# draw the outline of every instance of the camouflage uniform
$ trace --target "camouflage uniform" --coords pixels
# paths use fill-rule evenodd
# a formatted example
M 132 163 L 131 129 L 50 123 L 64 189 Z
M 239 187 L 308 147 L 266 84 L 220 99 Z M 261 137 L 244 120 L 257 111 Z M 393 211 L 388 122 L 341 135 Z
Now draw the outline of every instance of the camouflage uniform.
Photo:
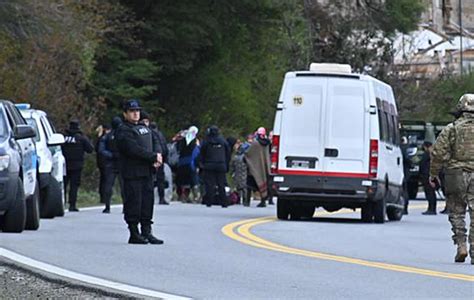
M 468 207 L 471 221 L 470 224 L 469 239 L 471 262 L 474 263 L 474 94 L 467 94 L 462 96 L 457 106 L 457 111 L 463 114 L 456 121 L 448 125 L 440 134 L 437 139 L 433 148 L 430 174 L 432 178 L 437 177 L 442 168 L 446 167 L 446 201 L 449 212 L 449 220 L 452 226 L 453 240 L 458 247 L 458 252 L 455 259 L 456 262 L 463 262 L 467 254 L 466 245 L 466 239 L 467 233 L 465 220 L 466 216 L 466 210 Z

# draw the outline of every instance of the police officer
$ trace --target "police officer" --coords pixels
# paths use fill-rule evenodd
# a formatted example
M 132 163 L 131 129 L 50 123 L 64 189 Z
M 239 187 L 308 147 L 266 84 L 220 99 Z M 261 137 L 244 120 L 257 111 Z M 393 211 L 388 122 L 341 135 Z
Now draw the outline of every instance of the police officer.
M 69 184 L 70 186 L 68 198 L 69 204 L 69 212 L 75 212 L 79 211 L 76 206 L 78 189 L 81 182 L 81 176 L 84 163 L 84 153 L 93 153 L 94 148 L 90 141 L 82 133 L 78 120 L 71 120 L 68 128 L 65 132 L 65 142 L 62 146 L 62 151 L 66 161 L 66 175 L 64 184 L 66 192 Z
M 151 122 L 149 114 L 143 111 L 142 110 L 141 118 L 141 122 L 146 126 L 150 128 L 155 138 L 159 143 L 163 161 L 163 164 L 156 170 L 155 177 L 156 186 L 158 190 L 159 200 L 159 204 L 164 205 L 168 205 L 164 198 L 165 190 L 165 180 L 164 165 L 167 161 L 168 151 L 167 147 L 166 140 L 163 134 L 158 128 L 156 123 Z
M 101 186 L 100 191 L 101 203 L 106 204 L 103 213 L 110 213 L 111 198 L 113 193 L 113 187 L 115 183 L 115 179 L 119 176 L 119 155 L 115 137 L 118 128 L 122 122 L 119 117 L 114 117 L 112 121 L 112 130 L 109 131 L 99 139 L 98 148 L 98 153 L 101 158 Z M 122 182 L 119 177 L 120 188 L 123 189 Z
M 468 254 L 466 242 L 467 233 L 465 221 L 467 207 L 470 215 L 470 227 L 469 236 L 471 264 L 474 264 L 474 151 L 474 94 L 465 94 L 460 99 L 456 108 L 460 115 L 458 119 L 448 125 L 439 135 L 433 148 L 430 172 L 430 181 L 434 187 L 439 173 L 443 166 L 445 167 L 446 193 L 447 198 L 446 202 L 449 212 L 449 220 L 451 224 L 453 234 L 452 238 L 457 248 L 457 252 L 455 256 L 455 262 L 464 262 Z
M 222 207 L 228 207 L 225 190 L 226 174 L 228 170 L 228 163 L 230 159 L 230 149 L 227 143 L 222 136 L 219 135 L 219 129 L 215 126 L 210 126 L 207 130 L 205 139 L 201 147 L 201 154 L 200 164 L 203 171 L 203 179 L 205 187 L 205 193 L 204 200 L 207 206 L 211 206 L 216 195 L 216 186 L 220 203 Z
M 163 241 L 153 236 L 151 227 L 152 223 L 154 199 L 153 190 L 153 176 L 154 170 L 162 165 L 162 158 L 159 149 L 159 144 L 153 136 L 149 128 L 139 123 L 141 107 L 138 100 L 133 99 L 125 102 L 123 109 L 124 123 L 118 128 L 116 136 L 118 149 L 120 154 L 120 171 L 124 181 L 124 193 L 125 197 L 124 206 L 124 218 L 129 227 L 130 235 L 128 243 L 133 244 L 163 244 Z M 141 224 L 141 235 L 137 225 Z
M 422 185 L 424 189 L 425 196 L 428 201 L 428 210 L 422 213 L 424 215 L 437 215 L 436 208 L 437 204 L 435 188 L 431 186 L 429 178 L 431 158 L 432 142 L 425 141 L 422 146 L 424 151 L 422 157 L 420 161 L 419 177 Z

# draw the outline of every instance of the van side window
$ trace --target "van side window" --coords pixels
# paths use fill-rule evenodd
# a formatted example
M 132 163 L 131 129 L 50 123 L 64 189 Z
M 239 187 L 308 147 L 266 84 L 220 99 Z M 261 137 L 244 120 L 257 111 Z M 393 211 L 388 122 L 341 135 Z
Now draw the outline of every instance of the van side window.
M 394 128 L 391 116 L 389 114 L 387 111 L 384 111 L 384 114 L 385 118 L 387 124 L 388 134 L 385 141 L 389 143 L 393 144 L 394 137 L 393 133 L 394 133 L 393 127 Z
M 399 145 L 399 139 L 400 141 L 399 132 L 399 127 L 397 117 L 396 117 L 393 115 L 391 115 L 393 125 L 393 138 L 392 143 L 395 145 Z
M 380 140 L 385 141 L 387 141 L 388 133 L 388 126 L 387 122 L 383 108 L 383 102 L 378 98 L 377 97 L 378 116 L 379 122 L 379 126 Z

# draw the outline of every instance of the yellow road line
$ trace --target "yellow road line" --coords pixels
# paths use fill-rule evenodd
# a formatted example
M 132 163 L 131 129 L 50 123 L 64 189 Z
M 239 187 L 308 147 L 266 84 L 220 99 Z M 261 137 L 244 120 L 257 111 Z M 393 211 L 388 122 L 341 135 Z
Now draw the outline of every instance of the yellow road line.
M 289 247 L 284 245 L 277 244 L 259 237 L 251 233 L 251 229 L 256 226 L 275 221 L 276 217 L 265 217 L 253 219 L 243 220 L 226 225 L 222 228 L 222 232 L 230 238 L 240 242 L 255 247 L 290 254 L 325 260 L 347 263 L 398 272 L 409 273 L 434 277 L 474 282 L 474 276 L 463 274 L 451 273 L 432 270 L 413 267 L 386 263 L 377 262 L 329 254 Z M 318 213 L 314 216 L 319 216 L 348 213 L 353 211 L 347 210 L 343 210 L 336 213 L 325 213 L 327 212 Z M 418 207 L 411 208 L 423 208 L 427 205 L 418 205 Z

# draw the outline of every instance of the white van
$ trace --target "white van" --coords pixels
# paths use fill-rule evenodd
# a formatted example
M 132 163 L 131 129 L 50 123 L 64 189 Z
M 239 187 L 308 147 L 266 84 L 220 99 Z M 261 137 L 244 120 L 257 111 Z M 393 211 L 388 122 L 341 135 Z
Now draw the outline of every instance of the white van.
M 328 211 L 335 211 L 344 207 L 353 209 L 361 208 L 362 221 L 369 222 L 384 223 L 386 215 L 391 220 L 398 220 L 402 218 L 405 200 L 403 190 L 403 166 L 402 155 L 399 143 L 399 120 L 392 87 L 370 76 L 352 73 L 350 65 L 328 64 L 311 64 L 309 71 L 294 71 L 286 74 L 277 108 L 272 143 L 272 187 L 278 199 L 277 208 L 278 219 L 297 219 L 313 216 L 316 207 L 322 207 Z

